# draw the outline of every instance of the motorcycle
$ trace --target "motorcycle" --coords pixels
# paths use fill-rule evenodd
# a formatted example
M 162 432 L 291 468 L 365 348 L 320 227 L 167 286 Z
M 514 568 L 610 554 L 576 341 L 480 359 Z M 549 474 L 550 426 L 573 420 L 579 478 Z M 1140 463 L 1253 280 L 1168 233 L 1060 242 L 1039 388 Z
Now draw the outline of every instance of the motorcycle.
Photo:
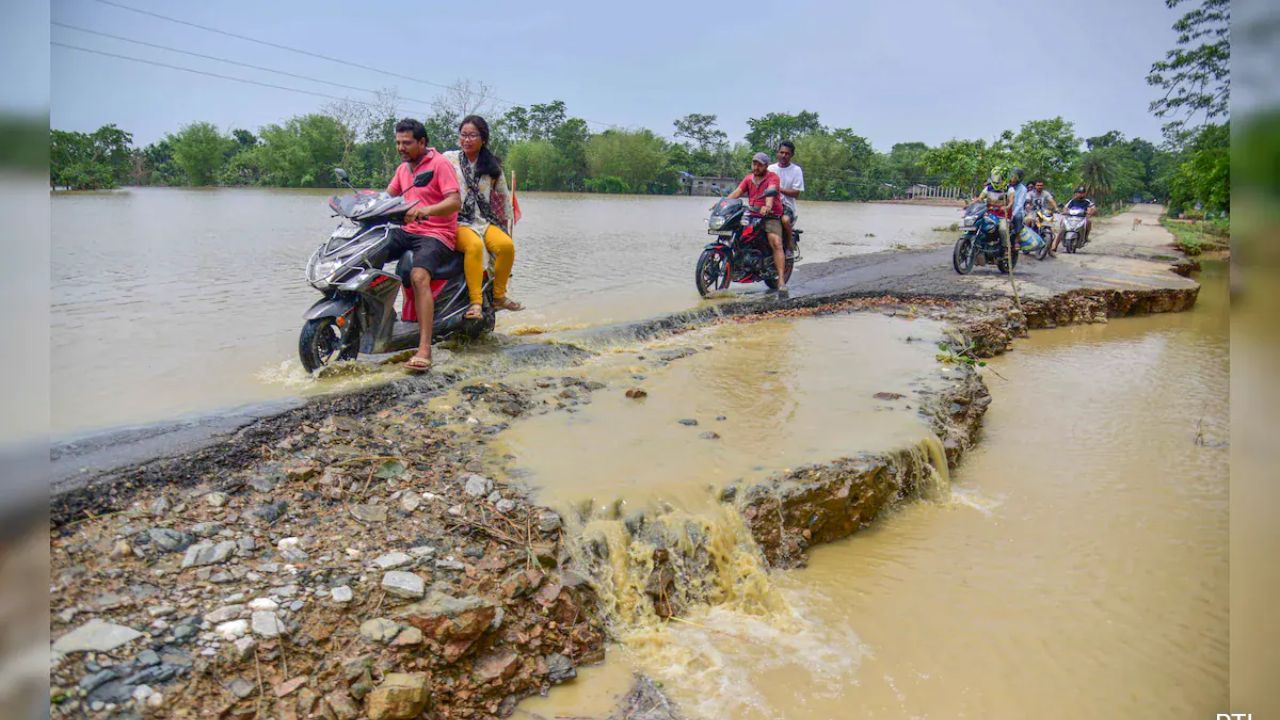
M 1068 208 L 1064 222 L 1062 243 L 1067 253 L 1075 253 L 1082 247 L 1088 243 L 1088 237 L 1085 230 L 1088 222 L 1086 209 L 1078 207 Z
M 1008 273 L 1010 269 L 1004 246 L 1001 240 L 998 229 L 1000 218 L 988 210 L 986 201 L 978 201 L 965 208 L 962 223 L 963 233 L 956 243 L 953 252 L 953 267 L 957 273 L 962 275 L 970 273 L 976 264 L 995 263 L 1001 273 Z M 1010 255 L 1012 264 L 1016 268 L 1019 252 L 1015 246 Z
M 299 357 L 307 373 L 340 361 L 355 360 L 359 354 L 389 353 L 418 346 L 419 332 L 410 279 L 412 252 L 407 250 L 400 258 L 387 258 L 390 230 L 403 225 L 405 213 L 417 203 L 382 192 L 354 189 L 343 169 L 335 169 L 335 176 L 354 192 L 349 196 L 332 196 L 327 204 L 336 216 L 345 219 L 309 258 L 306 269 L 306 281 L 324 295 L 304 315 L 305 321 L 299 337 Z M 432 342 L 460 334 L 474 339 L 495 327 L 491 274 L 484 273 L 483 318 L 474 321 L 463 317 L 470 304 L 463 270 L 462 254 L 458 252 L 430 282 L 434 301 Z M 414 186 L 425 187 L 431 180 L 435 171 L 427 170 L 414 177 Z M 403 287 L 405 298 L 400 320 L 396 318 L 395 302 Z M 383 272 L 382 265 L 391 260 L 398 261 L 394 273 Z
M 1057 233 L 1057 225 L 1058 219 L 1054 211 L 1047 208 L 1041 208 L 1036 211 L 1035 217 L 1036 225 L 1036 231 L 1044 240 L 1045 246 L 1037 256 L 1039 260 L 1044 260 L 1049 256 Z
M 708 222 L 708 233 L 717 237 L 704 247 L 695 267 L 695 283 L 700 295 L 707 297 L 715 291 L 728 289 L 730 282 L 746 283 L 764 282 L 769 289 L 778 289 L 779 283 L 771 249 L 764 228 L 764 217 L 748 212 L 750 208 L 740 199 L 722 198 L 712 207 Z M 783 285 L 790 279 L 798 255 L 802 230 L 792 227 L 792 249 L 785 261 Z M 765 192 L 765 197 L 777 197 L 777 191 L 771 188 Z

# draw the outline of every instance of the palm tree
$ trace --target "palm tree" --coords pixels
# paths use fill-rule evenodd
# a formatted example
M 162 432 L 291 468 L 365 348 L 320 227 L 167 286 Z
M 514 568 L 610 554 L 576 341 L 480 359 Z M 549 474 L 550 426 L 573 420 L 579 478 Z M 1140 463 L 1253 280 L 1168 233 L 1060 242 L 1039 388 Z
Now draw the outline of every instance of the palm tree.
M 1093 151 L 1082 156 L 1079 168 L 1083 182 L 1091 194 L 1097 198 L 1100 204 L 1112 191 L 1115 172 L 1108 158 L 1102 153 L 1098 151 Z

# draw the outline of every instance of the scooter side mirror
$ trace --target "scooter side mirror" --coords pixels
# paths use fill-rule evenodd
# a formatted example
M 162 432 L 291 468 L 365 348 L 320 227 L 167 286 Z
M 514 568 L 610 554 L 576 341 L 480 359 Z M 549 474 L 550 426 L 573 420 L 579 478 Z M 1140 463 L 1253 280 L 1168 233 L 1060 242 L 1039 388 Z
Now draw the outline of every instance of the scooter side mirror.
M 430 183 L 434 176 L 434 170 L 426 170 L 419 173 L 414 177 L 413 186 L 421 188 L 426 186 Z

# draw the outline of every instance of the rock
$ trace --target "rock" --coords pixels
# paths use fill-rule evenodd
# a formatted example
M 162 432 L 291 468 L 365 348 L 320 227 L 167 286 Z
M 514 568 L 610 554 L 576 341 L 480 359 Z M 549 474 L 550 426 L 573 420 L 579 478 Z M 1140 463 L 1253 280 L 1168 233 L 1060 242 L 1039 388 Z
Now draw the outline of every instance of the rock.
M 548 679 L 550 683 L 557 684 L 575 678 L 577 674 L 572 662 L 569 658 L 559 653 L 553 653 L 545 657 L 545 661 L 548 669 Z
M 465 571 L 466 565 L 451 556 L 439 559 L 433 565 L 438 569 L 460 571 Z
M 366 697 L 365 708 L 369 720 L 413 720 L 426 708 L 429 698 L 426 673 L 387 673 L 381 685 Z
M 702 439 L 711 440 L 717 440 L 721 438 L 719 434 L 713 431 L 705 431 L 707 432 L 700 433 L 699 437 Z
M 465 513 L 460 505 L 455 505 L 447 508 L 447 514 L 458 517 L 462 516 Z
M 423 499 L 419 494 L 413 491 L 407 491 L 400 497 L 399 502 L 402 509 L 406 512 L 411 513 L 421 506 Z
M 257 688 L 254 684 L 243 678 L 237 678 L 228 685 L 228 690 L 236 697 L 242 699 L 249 697 L 254 694 Z
M 631 388 L 626 391 L 625 396 L 632 399 L 644 399 L 649 394 L 644 389 L 638 388 Z
M 180 568 L 205 566 L 224 562 L 236 548 L 236 543 L 231 541 L 226 541 L 215 544 L 209 543 L 199 543 L 188 547 Z
M 135 659 L 136 666 L 145 667 L 156 665 L 161 662 L 158 653 L 151 649 L 147 649 L 138 654 Z
M 278 482 L 276 478 L 270 476 L 256 475 L 248 480 L 248 485 L 255 490 L 262 493 L 269 493 L 274 490 Z
M 424 545 L 420 546 L 416 546 L 409 549 L 409 554 L 415 558 L 422 558 L 427 557 L 435 553 L 435 548 L 429 545 Z
M 727 420 L 727 416 L 722 415 L 718 415 L 715 419 L 716 421 L 720 421 L 722 422 Z
M 244 536 L 236 540 L 237 547 L 241 554 L 247 554 L 253 551 L 257 548 L 256 540 L 251 536 Z
M 477 658 L 473 666 L 473 674 L 480 682 L 485 683 L 498 679 L 507 680 L 519 669 L 518 654 L 507 648 L 491 650 Z
M 284 628 L 274 612 L 266 611 L 257 611 L 252 614 L 251 619 L 252 631 L 256 635 L 263 638 L 273 638 L 278 636 L 284 632 Z
M 395 551 L 377 557 L 373 562 L 382 570 L 389 570 L 401 567 L 412 562 L 412 558 L 404 552 Z
M 896 400 L 904 398 L 906 395 L 894 392 L 877 392 L 872 396 L 876 399 L 888 401 Z
M 300 546 L 301 540 L 297 537 L 286 537 L 277 542 L 277 549 L 283 559 L 288 562 L 302 562 L 310 558 L 307 553 L 302 550 Z
M 219 624 L 215 627 L 215 631 L 225 640 L 229 641 L 244 637 L 249 632 L 249 622 L 243 619 L 237 619 L 224 622 Z
M 158 710 L 164 707 L 165 703 L 165 696 L 159 692 L 153 692 L 146 700 L 147 707 L 153 710 Z
M 154 692 L 148 685 L 140 685 L 135 687 L 132 693 L 133 700 L 138 703 L 144 703 Z
M 201 537 L 211 537 L 222 531 L 224 527 L 223 523 L 213 522 L 203 522 L 195 524 L 191 528 L 191 532 L 195 535 Z
M 290 680 L 277 684 L 274 688 L 274 692 L 277 698 L 281 698 L 286 697 L 305 685 L 309 679 L 306 675 L 296 677 Z
M 492 480 L 476 474 L 469 474 L 465 479 L 464 492 L 468 495 L 476 498 L 484 496 L 491 492 L 493 488 Z
M 423 597 L 425 590 L 425 584 L 422 578 L 415 574 L 409 572 L 392 570 L 384 573 L 380 586 L 389 594 L 397 597 L 415 599 Z
M 496 503 L 502 499 L 501 493 L 497 490 L 493 490 L 486 498 L 488 502 L 492 503 Z
M 153 501 L 149 507 L 149 513 L 152 517 L 161 518 L 168 515 L 172 507 L 170 502 L 165 495 L 160 495 Z
M 695 419 L 691 418 L 686 418 L 678 420 L 679 424 L 687 426 L 697 426 L 699 422 Z
M 421 645 L 425 639 L 422 633 L 417 627 L 404 627 L 390 644 L 397 647 Z
M 337 604 L 345 604 L 353 601 L 353 592 L 350 587 L 344 585 L 335 587 L 330 590 L 330 597 L 331 601 Z
M 513 511 L 516 507 L 516 503 L 509 499 L 500 499 L 495 503 L 498 513 L 507 514 Z
M 323 699 L 337 720 L 356 720 L 360 714 L 360 709 L 346 692 L 342 690 L 335 690 L 325 695 Z
M 203 616 L 204 620 L 212 624 L 218 624 L 239 617 L 245 609 L 244 604 L 234 604 L 221 607 Z
M 151 617 L 156 618 L 166 617 L 174 614 L 177 610 L 171 605 L 156 605 L 147 607 L 147 612 Z
M 267 524 L 272 524 L 285 514 L 287 507 L 287 502 L 283 500 L 278 500 L 273 502 L 257 505 L 250 510 L 248 514 L 252 517 Z
M 204 497 L 208 505 L 214 508 L 222 508 L 226 503 L 229 497 L 224 493 L 215 491 L 209 493 Z
M 269 598 L 256 598 L 249 603 L 249 608 L 256 611 L 274 611 L 278 609 L 279 605 L 276 601 Z
M 116 559 L 127 557 L 133 553 L 133 547 L 125 540 L 122 539 L 115 542 L 110 552 L 109 557 Z
M 351 507 L 351 513 L 357 519 L 366 523 L 385 522 L 387 518 L 387 506 L 379 505 L 360 504 Z
M 453 662 L 468 652 L 479 638 L 490 629 L 498 613 L 495 604 L 475 596 L 458 598 L 436 591 L 426 599 L 401 609 L 395 615 L 422 631 L 427 642 L 440 652 L 446 662 Z
M 251 637 L 244 637 L 234 640 L 232 657 L 239 662 L 243 662 L 253 655 L 256 647 L 256 640 Z
M 151 544 L 158 549 L 165 552 L 179 552 L 187 549 L 193 541 L 193 535 L 166 528 L 153 528 L 147 531 L 147 537 Z
M 371 642 L 386 644 L 394 640 L 401 631 L 401 626 L 394 621 L 384 618 L 374 618 L 361 623 L 359 630 L 360 635 Z
M 543 510 L 538 517 L 538 527 L 541 532 L 546 533 L 554 532 L 562 527 L 562 521 L 559 515 L 553 511 L 549 510 Z
M 95 618 L 64 635 L 53 643 L 53 650 L 60 653 L 82 652 L 89 651 L 104 652 L 112 650 L 142 636 L 140 632 L 128 627 L 103 621 Z
M 117 673 L 114 668 L 107 668 L 82 677 L 78 683 L 78 687 L 87 693 L 90 693 L 102 685 L 110 681 L 117 679 Z

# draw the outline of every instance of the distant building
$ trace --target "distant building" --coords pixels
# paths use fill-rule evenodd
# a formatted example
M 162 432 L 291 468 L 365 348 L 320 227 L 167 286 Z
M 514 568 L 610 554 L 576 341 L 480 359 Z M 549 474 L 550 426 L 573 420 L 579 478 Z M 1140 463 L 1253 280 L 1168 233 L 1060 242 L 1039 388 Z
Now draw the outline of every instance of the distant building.
M 958 199 L 966 196 L 966 194 L 958 188 L 931 186 L 917 183 L 907 188 L 905 196 L 907 199 L 922 198 L 954 198 Z
M 742 178 L 725 177 L 695 176 L 685 173 L 681 173 L 681 182 L 684 186 L 685 193 L 689 195 L 718 197 L 733 192 Z

